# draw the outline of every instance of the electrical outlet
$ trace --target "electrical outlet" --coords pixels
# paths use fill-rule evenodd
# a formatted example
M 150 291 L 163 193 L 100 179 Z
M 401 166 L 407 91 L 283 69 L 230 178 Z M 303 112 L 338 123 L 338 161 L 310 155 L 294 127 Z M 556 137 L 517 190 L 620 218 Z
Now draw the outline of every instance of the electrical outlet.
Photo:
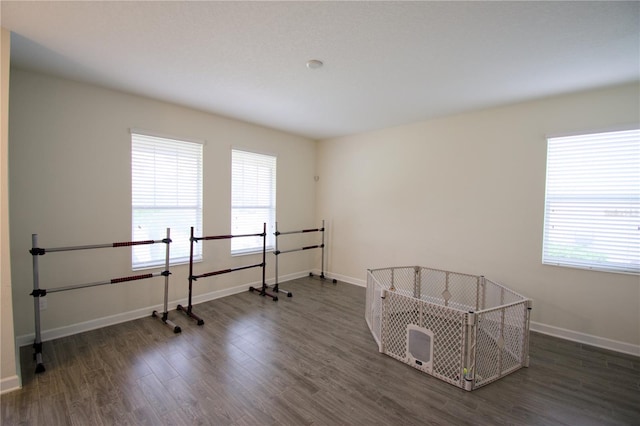
M 47 299 L 42 297 L 40 297 L 39 300 L 39 306 L 40 310 L 46 310 L 47 308 Z

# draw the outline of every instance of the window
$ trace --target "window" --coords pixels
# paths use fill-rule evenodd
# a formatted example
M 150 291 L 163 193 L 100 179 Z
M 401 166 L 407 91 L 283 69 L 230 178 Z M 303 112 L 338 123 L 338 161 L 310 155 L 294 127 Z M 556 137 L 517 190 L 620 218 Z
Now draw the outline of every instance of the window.
M 132 132 L 132 150 L 131 154 L 132 180 L 132 241 L 145 240 L 158 240 L 166 237 L 166 228 L 171 228 L 170 263 L 183 263 L 189 261 L 190 249 L 190 227 L 195 227 L 196 235 L 202 235 L 202 143 L 160 137 Z M 132 246 L 132 268 L 139 269 L 165 265 L 166 249 L 164 244 Z M 201 244 L 194 244 L 194 259 L 202 260 Z
M 546 192 L 543 249 L 543 263 L 547 264 L 614 272 L 640 273 L 640 130 L 631 130 L 548 139 Z
M 268 232 L 275 228 L 276 202 L 276 157 L 233 149 L 232 154 L 232 190 L 231 213 L 231 227 L 233 235 L 252 234 L 262 232 L 263 223 L 267 223 L 267 249 L 272 250 L 274 246 L 274 239 L 273 232 Z M 231 255 L 257 252 L 262 250 L 263 244 L 261 237 L 231 238 Z

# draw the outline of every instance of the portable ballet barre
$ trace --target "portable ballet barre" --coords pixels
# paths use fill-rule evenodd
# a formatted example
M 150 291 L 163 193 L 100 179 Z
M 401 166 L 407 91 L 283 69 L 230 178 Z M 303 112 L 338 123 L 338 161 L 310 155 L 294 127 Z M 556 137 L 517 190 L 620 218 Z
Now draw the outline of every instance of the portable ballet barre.
M 126 242 L 117 242 L 105 244 L 49 248 L 38 248 L 38 234 L 32 234 L 32 249 L 28 250 L 32 254 L 33 264 L 33 292 L 29 294 L 34 297 L 35 331 L 35 341 L 33 345 L 35 352 L 34 357 L 36 361 L 36 373 L 43 373 L 45 369 L 42 358 L 42 349 L 40 315 L 40 298 L 48 294 L 109 284 L 115 284 L 161 276 L 165 276 L 164 309 L 163 314 L 160 318 L 163 323 L 171 328 L 176 333 L 180 333 L 182 329 L 168 319 L 168 297 L 170 246 L 170 228 L 166 229 L 166 238 L 161 240 L 150 240 Z M 126 247 L 138 245 L 148 245 L 158 243 L 166 243 L 165 271 L 123 277 L 88 283 L 45 289 L 39 288 L 39 270 L 38 257 L 47 253 L 115 247 Z M 158 317 L 157 311 L 153 311 L 152 316 Z
M 321 272 L 320 277 L 323 281 L 326 278 L 324 274 L 324 254 L 325 250 L 324 237 L 325 228 L 323 219 L 321 228 L 307 229 L 283 232 L 278 231 L 278 222 L 275 223 L 275 246 L 274 255 L 276 256 L 275 261 L 275 283 L 272 289 L 276 292 L 282 292 L 288 295 L 286 297 L 292 297 L 292 293 L 283 289 L 279 289 L 278 272 L 278 261 L 279 255 L 288 253 L 313 249 L 320 248 L 321 250 Z M 282 235 L 309 233 L 314 232 L 321 232 L 321 244 L 317 245 L 304 246 L 304 247 L 286 250 L 278 250 L 278 237 Z M 333 279 L 332 282 L 337 284 L 337 280 Z M 313 276 L 313 273 L 309 273 L 309 276 Z
M 263 233 L 235 235 L 222 235 L 194 237 L 194 227 L 191 227 L 190 244 L 189 278 L 188 297 L 188 305 L 185 307 L 181 305 L 177 305 L 177 310 L 183 312 L 190 318 L 196 321 L 198 325 L 203 325 L 205 321 L 193 312 L 192 299 L 192 292 L 193 282 L 201 278 L 209 277 L 257 267 L 262 267 L 262 286 L 260 290 L 260 295 L 272 297 L 275 302 L 278 298 L 266 292 L 267 287 L 265 282 L 266 234 L 266 223 L 263 223 Z M 193 245 L 199 241 L 219 240 L 243 237 L 255 237 L 259 236 L 263 238 L 263 258 L 262 263 L 219 270 L 195 275 L 193 273 Z M 258 290 L 253 287 L 249 287 L 251 292 Z

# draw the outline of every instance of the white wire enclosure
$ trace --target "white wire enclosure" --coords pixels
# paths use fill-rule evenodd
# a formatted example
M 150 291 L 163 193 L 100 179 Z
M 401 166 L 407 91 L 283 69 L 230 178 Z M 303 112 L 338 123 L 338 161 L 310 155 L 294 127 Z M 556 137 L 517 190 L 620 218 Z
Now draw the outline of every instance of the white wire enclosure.
M 448 383 L 469 391 L 479 388 L 528 365 L 530 312 L 532 307 L 532 301 L 482 276 L 477 276 L 416 266 L 368 269 L 365 318 L 381 352 Z

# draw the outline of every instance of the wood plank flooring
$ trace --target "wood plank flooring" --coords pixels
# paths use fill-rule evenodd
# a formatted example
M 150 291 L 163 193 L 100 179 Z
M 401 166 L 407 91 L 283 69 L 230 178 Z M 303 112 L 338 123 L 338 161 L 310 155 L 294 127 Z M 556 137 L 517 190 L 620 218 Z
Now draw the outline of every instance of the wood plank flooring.
M 179 335 L 153 318 L 145 318 L 44 343 L 43 357 L 47 372 L 35 376 L 31 347 L 21 348 L 23 389 L 1 396 L 1 425 L 263 425 L 640 425 L 640 358 L 531 333 L 531 366 L 473 392 L 460 390 L 379 353 L 364 319 L 365 288 L 342 283 L 334 284 L 309 277 L 284 283 L 280 286 L 293 292 L 293 298 L 281 297 L 277 303 L 248 292 L 194 306 L 194 311 L 206 321 L 201 327 L 172 310 L 169 317 L 184 330 Z

